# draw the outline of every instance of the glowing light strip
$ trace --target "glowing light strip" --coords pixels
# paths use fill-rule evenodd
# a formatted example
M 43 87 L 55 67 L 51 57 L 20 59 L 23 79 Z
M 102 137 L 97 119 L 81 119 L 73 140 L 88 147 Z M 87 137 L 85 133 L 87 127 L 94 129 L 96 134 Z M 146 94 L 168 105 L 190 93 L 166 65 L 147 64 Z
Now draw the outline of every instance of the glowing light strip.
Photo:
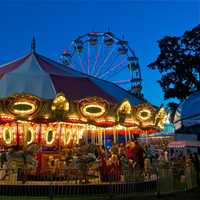
M 45 140 L 47 145 L 52 145 L 53 144 L 55 140 L 55 134 L 56 136 L 55 131 L 56 130 L 51 129 L 53 128 L 48 128 L 45 133 Z M 48 141 L 48 135 L 51 130 L 52 132 L 52 137 L 51 141 Z
M 31 140 L 29 142 L 27 139 L 27 135 L 26 136 L 27 143 L 28 145 L 32 143 L 34 141 L 35 131 L 34 132 L 33 128 L 29 127 L 27 130 L 27 134 L 28 133 L 29 130 L 31 133 Z
M 155 124 L 152 122 L 143 122 L 142 125 L 145 126 L 153 126 Z
M 71 139 L 71 131 L 73 131 L 69 128 L 64 128 L 63 137 L 63 141 L 64 145 L 70 144 L 69 143 Z
M 84 106 L 84 108 L 82 110 L 84 115 L 87 116 L 95 117 L 99 117 L 105 113 L 105 108 L 102 106 L 95 104 L 91 104 Z M 88 108 L 93 108 L 91 107 L 95 107 L 100 109 L 101 111 L 97 113 L 92 113 L 87 111 Z
M 13 137 L 13 133 L 10 127 L 5 127 L 3 130 L 3 139 L 6 144 L 9 145 L 12 143 Z M 9 139 L 6 138 L 6 133 L 7 129 L 9 133 Z
M 126 120 L 125 118 L 125 123 L 129 123 L 139 125 L 139 122 L 133 119 L 129 118 L 127 118 Z
M 151 111 L 147 109 L 142 109 L 144 110 L 139 111 L 138 116 L 141 120 L 146 120 L 150 119 L 151 115 Z M 146 112 L 147 114 L 146 118 L 145 116 L 144 118 L 141 114 L 142 112 Z
M 79 116 L 75 114 L 72 114 L 67 117 L 71 120 L 79 120 Z
M 15 117 L 5 114 L 0 114 L 0 119 L 5 119 L 14 120 L 15 118 Z
M 108 117 L 107 118 L 103 118 L 102 120 L 101 118 L 99 119 L 94 120 L 98 123 L 105 122 L 113 122 L 114 124 L 115 120 L 113 117 Z
M 23 110 L 13 109 L 16 114 L 29 114 L 35 111 L 36 107 L 33 103 L 27 102 L 16 102 L 12 105 L 14 106 L 19 105 L 27 105 L 31 107 L 31 108 L 27 110 Z

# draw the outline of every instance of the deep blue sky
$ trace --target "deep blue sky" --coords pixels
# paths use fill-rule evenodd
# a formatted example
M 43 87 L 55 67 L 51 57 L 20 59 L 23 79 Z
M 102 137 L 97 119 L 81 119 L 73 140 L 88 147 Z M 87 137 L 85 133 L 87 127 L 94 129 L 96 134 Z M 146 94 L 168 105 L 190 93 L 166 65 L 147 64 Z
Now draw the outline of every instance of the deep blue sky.
M 32 36 L 35 35 L 37 42 L 37 51 L 41 54 L 57 60 L 65 47 L 67 47 L 74 38 L 84 33 L 90 32 L 91 30 L 100 31 L 107 31 L 107 27 L 110 27 L 111 31 L 120 36 L 124 34 L 130 45 L 135 51 L 140 60 L 140 63 L 144 80 L 143 84 L 144 88 L 143 92 L 146 98 L 151 102 L 158 105 L 163 101 L 163 95 L 159 85 L 156 81 L 159 79 L 159 73 L 154 71 L 149 70 L 146 66 L 155 59 L 159 52 L 157 41 L 167 35 L 182 35 L 185 30 L 191 29 L 195 26 L 200 23 L 200 1 L 184 0 L 155 1 L 149 0 L 144 1 L 124 0 L 90 0 L 86 1 L 70 0 L 0 0 L 0 63 L 7 62 L 25 54 L 30 50 L 30 44 Z

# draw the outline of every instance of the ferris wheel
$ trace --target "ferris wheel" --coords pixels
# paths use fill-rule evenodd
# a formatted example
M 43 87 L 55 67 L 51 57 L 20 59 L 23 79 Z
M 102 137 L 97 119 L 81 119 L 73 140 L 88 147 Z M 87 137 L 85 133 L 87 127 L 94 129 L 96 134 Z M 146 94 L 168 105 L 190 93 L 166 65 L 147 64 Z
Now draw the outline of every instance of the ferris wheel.
M 138 59 L 126 40 L 118 38 L 111 32 L 89 32 L 89 33 L 79 36 L 74 40 L 73 40 L 69 49 L 64 51 L 62 55 L 62 62 L 67 66 L 82 72 L 89 75 L 102 79 L 106 80 L 111 81 L 119 85 L 130 85 L 130 91 L 134 94 L 138 96 L 142 96 L 142 81 L 141 72 L 139 64 Z

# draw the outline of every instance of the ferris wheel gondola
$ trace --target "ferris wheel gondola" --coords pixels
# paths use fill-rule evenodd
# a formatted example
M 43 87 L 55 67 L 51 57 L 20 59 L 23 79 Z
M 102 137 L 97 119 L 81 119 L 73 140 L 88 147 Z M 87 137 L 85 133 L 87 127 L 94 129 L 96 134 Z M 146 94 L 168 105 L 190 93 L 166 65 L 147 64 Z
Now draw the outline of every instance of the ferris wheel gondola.
M 98 78 L 111 81 L 117 84 L 131 84 L 131 92 L 138 96 L 142 96 L 142 81 L 141 72 L 138 60 L 134 52 L 129 45 L 128 41 L 123 38 L 121 39 L 115 36 L 115 34 L 111 32 L 90 32 L 80 36 L 73 40 L 71 44 L 70 49 L 62 54 L 62 59 L 63 63 L 70 67 L 87 74 Z M 124 82 L 120 80 L 123 77 L 127 76 L 128 72 L 131 76 L 129 79 Z

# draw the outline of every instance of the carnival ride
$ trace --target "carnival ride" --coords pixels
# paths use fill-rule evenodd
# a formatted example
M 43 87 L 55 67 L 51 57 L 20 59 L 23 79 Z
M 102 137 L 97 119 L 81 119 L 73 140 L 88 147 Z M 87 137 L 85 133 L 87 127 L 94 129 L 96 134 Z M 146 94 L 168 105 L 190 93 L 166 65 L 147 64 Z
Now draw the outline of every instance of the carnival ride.
M 130 90 L 134 95 L 138 96 L 142 96 L 142 79 L 141 72 L 138 60 L 133 50 L 129 45 L 128 41 L 123 38 L 117 37 L 114 33 L 110 32 L 90 32 L 79 36 L 74 40 L 73 40 L 69 49 L 64 51 L 62 55 L 62 62 L 67 66 L 87 74 L 104 80 L 108 80 L 120 85 L 123 84 L 131 84 Z M 125 80 L 120 80 L 124 77 L 127 77 L 128 73 L 132 76 L 130 78 Z
M 111 143 L 125 143 L 129 140 L 140 134 L 147 134 L 158 132 L 163 129 L 166 117 L 166 112 L 164 108 L 159 109 L 147 102 L 142 96 L 141 75 L 138 60 L 126 41 L 119 39 L 110 33 L 90 33 L 80 37 L 72 42 L 73 48 L 73 53 L 65 52 L 63 56 L 65 65 L 54 61 L 35 52 L 35 40 L 32 46 L 32 52 L 21 58 L 0 67 L 0 142 L 1 152 L 5 152 L 10 148 L 16 148 L 20 150 L 24 150 L 32 144 L 36 144 L 40 146 L 40 150 L 37 154 L 37 159 L 38 163 L 36 173 L 42 173 L 49 170 L 54 170 L 56 159 L 63 165 L 57 168 L 63 169 L 66 155 L 69 148 L 77 145 L 81 139 L 88 143 L 106 147 L 108 139 Z M 111 77 L 123 70 L 131 70 L 131 84 L 133 92 L 127 91 L 121 88 L 114 83 L 106 80 L 106 77 Z M 93 57 L 95 61 L 92 65 L 92 56 L 91 52 L 93 48 L 104 49 L 108 48 L 109 53 L 100 58 L 100 53 L 96 53 Z M 83 61 L 82 54 L 87 47 L 87 59 Z M 117 57 L 125 61 L 116 61 L 111 57 L 117 53 Z M 77 58 L 79 61 L 79 65 L 74 63 Z M 75 70 L 73 66 L 79 67 L 79 71 Z M 100 42 L 101 46 L 97 46 Z

